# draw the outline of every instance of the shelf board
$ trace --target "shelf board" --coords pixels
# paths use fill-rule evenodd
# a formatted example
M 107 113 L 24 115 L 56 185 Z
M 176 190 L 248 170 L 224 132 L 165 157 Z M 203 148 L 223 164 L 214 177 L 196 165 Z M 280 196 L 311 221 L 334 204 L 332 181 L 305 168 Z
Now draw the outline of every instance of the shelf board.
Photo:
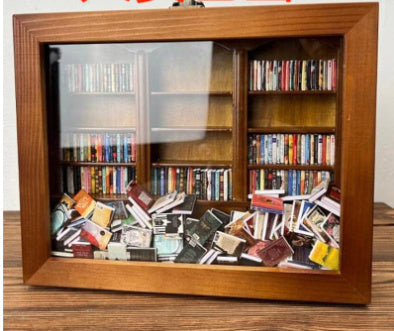
M 135 92 L 133 91 L 131 92 L 70 92 L 68 93 L 74 96 L 134 96 L 135 94 Z
M 293 165 L 273 164 L 249 164 L 247 168 L 251 170 L 254 169 L 262 169 L 283 170 L 307 170 L 311 171 L 315 170 L 326 171 L 334 171 L 334 166 L 320 165 Z
M 194 161 L 184 160 L 162 160 L 164 161 L 152 162 L 152 166 L 155 167 L 192 167 L 213 168 L 231 168 L 232 166 L 232 162 L 230 161 L 212 161 L 208 160 L 204 161 L 198 160 Z
M 134 162 L 101 162 L 73 161 L 61 161 L 62 166 L 63 165 L 70 166 L 120 166 L 133 167 L 137 164 Z
M 152 91 L 151 94 L 153 96 L 175 96 L 179 95 L 179 96 L 183 95 L 200 96 L 207 96 L 205 95 L 214 96 L 230 96 L 232 95 L 232 91 Z
M 281 127 L 264 127 L 252 128 L 248 128 L 248 132 L 251 133 L 273 133 L 300 134 L 304 133 L 305 134 L 310 134 L 314 133 L 319 134 L 334 134 L 336 130 L 335 127 L 325 127 L 299 126 L 285 126 Z
M 125 194 L 95 194 L 89 193 L 90 196 L 95 200 L 103 201 L 120 200 L 127 200 L 127 195 Z M 63 196 L 60 194 L 53 194 L 55 195 L 51 195 L 51 199 L 54 200 L 58 200 Z M 70 195 L 71 197 L 74 195 Z
M 85 127 L 83 128 L 82 128 L 63 129 L 62 132 L 67 133 L 116 133 L 135 132 L 137 128 L 133 127 L 115 127 L 117 128 L 111 127 L 103 127 L 97 128 L 99 127 L 94 127 L 88 128 L 90 127 Z
M 297 90 L 291 91 L 284 91 L 278 90 L 280 91 L 249 91 L 248 94 L 252 96 L 255 95 L 306 95 L 336 95 L 337 91 L 335 90 L 313 90 L 301 91 Z
M 232 132 L 232 127 L 226 126 L 217 126 L 197 127 L 192 127 L 185 126 L 181 127 L 154 127 L 150 129 L 154 132 L 158 132 L 179 131 L 184 132 L 195 131 L 199 131 L 220 132 Z

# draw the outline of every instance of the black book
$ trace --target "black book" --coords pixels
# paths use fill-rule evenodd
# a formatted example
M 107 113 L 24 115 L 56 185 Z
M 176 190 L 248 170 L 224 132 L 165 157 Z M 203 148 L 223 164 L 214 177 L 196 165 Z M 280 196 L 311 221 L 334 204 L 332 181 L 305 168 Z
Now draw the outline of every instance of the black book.
M 133 247 L 129 247 L 128 246 L 127 251 L 130 255 L 130 260 L 133 261 L 151 261 L 156 262 L 157 260 L 157 248 L 143 248 Z
M 214 215 L 210 210 L 209 210 L 205 212 L 205 213 L 200 219 L 200 220 L 197 224 L 191 231 L 191 235 L 195 240 L 199 241 L 201 245 L 205 245 L 204 244 L 209 237 L 222 225 L 222 223 L 219 218 Z
M 184 222 L 184 232 L 185 236 L 186 236 L 190 237 L 192 229 L 196 226 L 199 221 L 199 219 L 192 218 L 188 217 Z
M 222 228 L 230 222 L 230 215 L 222 211 L 215 208 L 212 208 L 211 211 L 222 223 L 221 229 Z
M 174 208 L 172 211 L 173 214 L 178 214 L 191 215 L 193 212 L 196 200 L 197 200 L 197 198 L 195 194 L 190 194 L 192 195 L 186 195 L 184 202 L 180 205 Z
M 197 263 L 207 251 L 198 241 L 193 239 L 194 238 L 190 238 L 189 242 L 187 244 L 175 259 L 175 263 Z

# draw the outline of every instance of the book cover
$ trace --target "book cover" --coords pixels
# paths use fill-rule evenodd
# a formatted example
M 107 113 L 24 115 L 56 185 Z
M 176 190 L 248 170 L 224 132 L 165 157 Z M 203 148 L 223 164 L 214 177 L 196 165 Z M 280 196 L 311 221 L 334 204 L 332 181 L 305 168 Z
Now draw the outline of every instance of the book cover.
M 105 250 L 110 240 L 112 235 L 111 232 L 110 232 L 103 228 L 99 226 L 95 223 L 89 220 L 87 220 L 85 224 L 82 226 L 81 237 L 86 240 L 90 242 L 93 245 L 97 247 L 101 250 Z
M 144 189 L 134 181 L 131 181 L 128 185 L 126 191 L 127 191 L 127 195 L 133 199 L 143 210 L 148 211 L 151 206 L 153 205 L 154 201 L 153 197 Z
M 177 263 L 198 263 L 199 261 L 202 257 L 207 251 L 198 241 L 193 239 L 192 237 L 188 242 L 177 256 L 175 259 L 176 264 Z
M 195 194 L 190 194 L 186 195 L 183 203 L 173 208 L 172 213 L 174 214 L 178 214 L 191 215 L 193 212 L 194 208 L 197 198 Z
M 96 201 L 85 191 L 84 190 L 80 190 L 73 198 L 76 202 L 74 208 L 79 212 L 82 217 L 87 218 L 92 214 L 94 210 L 96 205 Z
M 97 202 L 92 216 L 92 221 L 103 228 L 108 227 L 112 219 L 115 209 L 103 203 L 99 202 Z
M 209 210 L 204 213 L 204 214 L 200 219 L 200 220 L 194 228 L 190 231 L 191 235 L 195 240 L 199 241 L 201 245 L 205 245 L 204 244 L 211 235 L 223 224 L 218 217 L 217 217 Z
M 317 240 L 309 256 L 310 260 L 326 268 L 333 270 L 339 270 L 339 249 L 333 247 L 318 240 Z

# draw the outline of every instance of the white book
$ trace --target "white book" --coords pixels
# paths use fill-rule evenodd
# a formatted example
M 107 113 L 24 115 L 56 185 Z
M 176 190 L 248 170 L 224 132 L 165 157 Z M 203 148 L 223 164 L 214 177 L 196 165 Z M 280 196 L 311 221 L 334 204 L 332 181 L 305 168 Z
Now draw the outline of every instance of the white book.
M 207 180 L 208 178 L 207 183 L 207 200 L 211 200 L 212 193 L 211 192 L 211 180 L 212 170 L 210 169 L 208 170 L 207 171 Z
M 171 209 L 183 203 L 185 199 L 186 195 L 185 191 L 181 193 L 178 193 L 175 199 L 170 203 L 164 206 L 157 210 L 156 211 L 157 214 L 162 213 Z
M 322 135 L 318 135 L 318 149 L 317 164 L 322 164 L 322 142 L 323 138 L 322 140 Z
M 223 199 L 224 201 L 228 201 L 228 185 L 229 173 L 229 169 L 227 169 L 224 171 L 223 184 L 223 192 L 224 190 Z
M 301 137 L 301 165 L 305 165 L 306 161 L 305 163 L 305 134 L 302 134 Z
M 72 228 L 70 227 L 66 227 L 68 228 L 64 228 L 57 233 L 57 235 L 56 240 L 58 241 L 64 237 L 68 232 L 72 230 Z
M 273 134 L 272 137 L 272 164 L 276 164 L 277 162 L 277 138 L 276 134 Z
M 270 82 L 269 84 L 270 78 L 270 61 L 266 60 L 265 63 L 265 89 L 266 91 L 270 91 L 271 90 L 270 87 Z
M 147 227 L 145 223 L 136 212 L 135 210 L 131 205 L 127 204 L 126 207 L 126 208 L 138 223 L 141 227 L 145 228 Z
M 327 180 L 323 181 L 318 185 L 316 186 L 312 189 L 309 199 L 309 202 L 313 202 L 315 201 L 325 194 L 327 191 L 329 181 Z
M 154 204 L 152 206 L 148 211 L 150 214 L 161 208 L 170 203 L 174 201 L 177 195 L 177 191 L 174 191 L 163 196 L 156 200 Z
M 284 147 L 285 143 L 285 136 L 286 135 L 282 134 L 280 136 L 280 162 L 278 163 L 283 164 L 284 164 L 284 155 L 285 145 Z
M 72 235 L 64 241 L 64 246 L 67 246 L 68 245 L 76 239 L 78 238 L 79 241 L 80 232 L 81 234 L 81 229 L 80 229 L 77 231 Z
M 115 194 L 119 193 L 117 191 L 117 174 L 116 167 L 113 167 L 113 193 Z
M 316 204 L 324 209 L 326 209 L 326 210 L 331 212 L 337 216 L 340 217 L 340 210 L 337 209 L 321 201 L 317 200 L 316 202 L 315 200 L 315 204 Z
M 327 72 L 328 76 L 327 79 L 327 88 L 328 90 L 332 90 L 332 77 L 333 69 L 332 71 L 333 66 L 332 64 L 332 60 L 328 60 L 328 65 Z
M 339 211 L 340 209 L 340 204 L 332 199 L 328 197 L 322 197 L 321 201 L 330 205 L 333 207 L 338 209 Z
M 332 165 L 331 162 L 330 155 L 331 157 L 331 141 L 330 136 L 327 136 L 326 139 L 326 164 L 328 165 Z
M 310 195 L 296 195 L 294 196 L 288 196 L 282 197 L 282 200 L 285 201 L 303 200 L 308 200 L 310 197 Z
M 262 90 L 262 84 L 261 77 L 262 65 L 261 61 L 257 61 L 257 88 L 259 91 Z
M 274 196 L 276 197 L 281 194 L 285 194 L 285 190 L 283 189 L 270 189 L 272 190 L 266 189 L 268 190 L 255 190 L 254 193 L 255 194 L 263 195 Z
M 222 253 L 216 250 L 214 250 L 214 251 L 207 261 L 206 264 L 210 264 L 209 265 L 213 263 L 217 257 Z
M 56 251 L 51 251 L 51 255 L 55 257 L 67 257 L 74 258 L 73 253 L 68 252 Z
M 200 259 L 199 264 L 205 264 L 208 260 L 213 254 L 215 250 L 213 249 L 211 249 Z
M 331 147 L 330 151 L 331 153 L 330 157 L 331 163 L 333 166 L 335 163 L 335 135 L 331 135 Z
M 129 195 L 128 199 L 132 204 L 132 205 L 136 210 L 141 217 L 146 221 L 149 222 L 151 219 L 150 215 L 138 205 L 138 203 L 130 196 Z

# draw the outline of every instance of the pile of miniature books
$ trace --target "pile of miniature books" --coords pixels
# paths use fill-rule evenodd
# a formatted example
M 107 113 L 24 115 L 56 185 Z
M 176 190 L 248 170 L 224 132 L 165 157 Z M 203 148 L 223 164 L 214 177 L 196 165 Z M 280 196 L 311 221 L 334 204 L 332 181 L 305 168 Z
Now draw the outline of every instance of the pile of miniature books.
M 127 200 L 97 201 L 83 190 L 79 191 L 73 198 L 65 193 L 51 215 L 52 255 L 60 257 L 87 258 L 127 261 L 142 261 L 205 264 L 217 264 L 335 270 L 339 270 L 340 232 L 340 192 L 339 188 L 324 181 L 314 188 L 310 195 L 294 196 L 284 196 L 284 190 L 255 191 L 250 197 L 250 209 L 246 211 L 234 210 L 228 213 L 212 207 L 195 219 L 194 210 L 196 196 L 174 191 L 156 199 L 133 180 L 127 187 Z

